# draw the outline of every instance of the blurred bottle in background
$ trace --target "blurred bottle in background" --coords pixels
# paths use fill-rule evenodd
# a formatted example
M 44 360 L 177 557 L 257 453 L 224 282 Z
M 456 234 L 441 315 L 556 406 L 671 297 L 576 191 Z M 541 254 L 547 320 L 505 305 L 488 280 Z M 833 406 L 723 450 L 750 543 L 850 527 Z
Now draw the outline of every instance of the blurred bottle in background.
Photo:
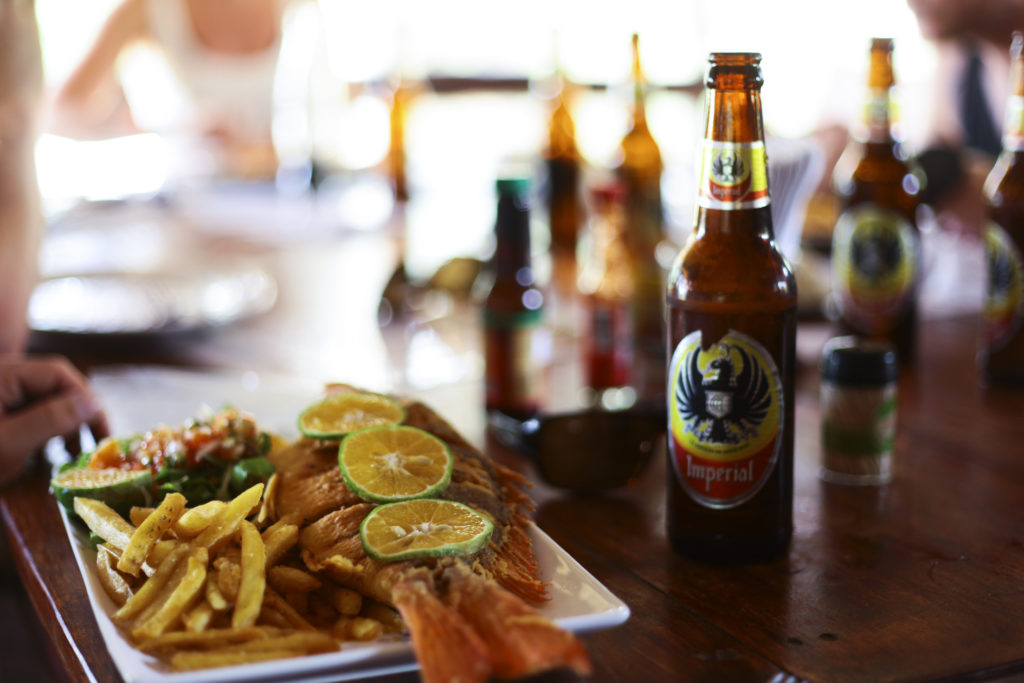
M 613 181 L 595 186 L 590 192 L 591 214 L 584 237 L 581 241 L 580 268 L 578 287 L 585 301 L 586 325 L 583 341 L 584 380 L 587 386 L 595 391 L 600 402 L 605 390 L 629 387 L 632 379 L 633 351 L 633 285 L 625 209 L 625 193 L 620 183 Z
M 1024 259 L 1024 133 L 1024 35 L 1015 31 L 1011 48 L 1011 78 L 1001 153 L 985 182 L 984 191 L 988 221 L 984 233 L 987 261 L 987 288 L 983 311 L 983 333 L 980 339 L 979 361 L 984 378 L 989 382 L 1003 384 L 1024 384 Z
M 640 58 L 638 34 L 632 34 L 632 81 L 634 93 L 631 126 L 621 142 L 622 161 L 617 170 L 626 194 L 627 227 L 632 265 L 634 314 L 633 321 L 635 350 L 642 365 L 656 368 L 651 377 L 657 376 L 657 383 L 662 385 L 665 352 L 664 313 L 664 289 L 665 275 L 656 257 L 657 246 L 665 239 L 665 230 L 661 191 L 661 177 L 664 166 L 660 150 L 648 126 L 645 107 L 646 81 Z
M 559 255 L 574 258 L 578 233 L 585 214 L 581 193 L 582 159 L 577 145 L 575 125 L 571 113 L 572 85 L 564 77 L 559 67 L 556 71 L 556 78 L 558 91 L 548 123 L 548 143 L 544 156 L 548 179 L 547 199 L 552 251 Z
M 488 412 L 497 411 L 518 419 L 527 419 L 538 412 L 542 396 L 543 363 L 538 358 L 544 297 L 536 283 L 531 261 L 530 214 L 528 201 L 530 182 L 526 177 L 504 177 L 497 180 L 498 202 L 495 228 L 496 246 L 492 262 L 493 282 L 484 300 L 483 313 L 486 408 Z
M 921 264 L 920 234 L 916 216 L 919 205 L 921 184 L 895 132 L 893 92 L 895 81 L 892 65 L 893 40 L 873 39 L 870 50 L 867 100 L 864 112 L 864 126 L 836 165 L 834 180 L 842 208 L 833 233 L 832 248 L 832 300 L 841 333 L 888 340 L 896 346 L 901 362 L 909 364 L 914 354 L 917 301 Z
M 389 118 L 390 140 L 387 159 L 389 172 L 395 199 L 399 202 L 404 202 L 409 199 L 409 195 L 406 170 L 406 131 L 409 105 L 413 95 L 412 91 L 407 81 L 400 74 L 396 79 L 393 87 Z

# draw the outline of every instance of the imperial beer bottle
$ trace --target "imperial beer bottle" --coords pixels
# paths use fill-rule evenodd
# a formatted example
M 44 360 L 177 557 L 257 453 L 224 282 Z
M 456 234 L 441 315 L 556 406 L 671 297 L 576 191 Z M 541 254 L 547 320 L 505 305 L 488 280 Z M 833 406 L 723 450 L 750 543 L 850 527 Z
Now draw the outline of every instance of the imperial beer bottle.
M 632 34 L 632 77 L 634 92 L 631 127 L 621 142 L 622 162 L 618 169 L 618 174 L 624 185 L 626 193 L 628 230 L 634 282 L 633 294 L 634 306 L 634 341 L 637 352 L 656 359 L 658 379 L 664 366 L 664 274 L 656 258 L 657 247 L 665 239 L 662 199 L 660 186 L 663 168 L 662 154 L 647 124 L 645 102 L 646 80 L 640 58 L 638 34 Z
M 843 210 L 834 228 L 832 247 L 832 273 L 833 301 L 837 310 L 839 332 L 889 340 L 895 346 L 902 362 L 911 362 L 915 343 L 916 303 L 920 266 L 920 239 L 916 216 L 919 200 L 920 183 L 893 131 L 892 93 L 895 82 L 891 60 L 893 44 L 891 39 L 874 39 L 871 45 L 864 129 L 836 165 L 834 180 Z
M 1004 384 L 1024 384 L 1024 251 L 1024 54 L 1024 36 L 1015 31 L 1011 48 L 1011 92 L 1007 104 L 1002 151 L 984 185 L 988 219 L 984 235 L 987 257 L 987 289 L 983 312 L 984 326 L 979 357 L 983 375 L 988 382 Z
M 668 536 L 677 551 L 693 558 L 722 563 L 763 561 L 786 550 L 792 533 L 793 452 L 796 289 L 794 275 L 774 241 L 762 120 L 760 55 L 755 53 L 715 53 L 710 55 L 706 83 L 706 122 L 694 229 L 670 270 L 667 293 L 669 360 L 667 391 L 669 450 L 667 518 Z
M 580 194 L 582 163 L 575 136 L 575 126 L 569 107 L 571 85 L 566 82 L 559 69 L 558 75 L 559 91 L 549 121 L 549 140 L 545 155 L 548 177 L 548 207 L 552 250 L 574 259 L 578 232 L 584 216 L 584 210 Z
M 485 386 L 487 411 L 498 411 L 519 419 L 529 418 L 539 410 L 541 366 L 537 357 L 538 334 L 542 318 L 543 295 L 535 283 L 531 262 L 529 209 L 528 204 L 529 180 L 525 178 L 511 177 L 497 180 L 498 202 L 495 230 L 496 246 L 492 264 L 494 281 L 484 301 L 483 320 L 485 351 Z

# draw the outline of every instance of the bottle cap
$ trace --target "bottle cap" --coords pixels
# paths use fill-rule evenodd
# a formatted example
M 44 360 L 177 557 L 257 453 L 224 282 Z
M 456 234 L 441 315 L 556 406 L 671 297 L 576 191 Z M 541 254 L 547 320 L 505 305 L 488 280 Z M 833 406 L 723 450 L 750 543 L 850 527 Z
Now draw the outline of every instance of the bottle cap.
M 826 344 L 823 350 L 821 366 L 822 379 L 838 384 L 868 386 L 879 386 L 895 381 L 898 375 L 897 355 L 893 346 L 886 341 L 860 338 L 852 335 L 830 339 Z
M 496 183 L 497 190 L 500 195 L 508 195 L 521 196 L 529 193 L 530 189 L 530 179 L 527 177 L 517 176 L 499 177 Z

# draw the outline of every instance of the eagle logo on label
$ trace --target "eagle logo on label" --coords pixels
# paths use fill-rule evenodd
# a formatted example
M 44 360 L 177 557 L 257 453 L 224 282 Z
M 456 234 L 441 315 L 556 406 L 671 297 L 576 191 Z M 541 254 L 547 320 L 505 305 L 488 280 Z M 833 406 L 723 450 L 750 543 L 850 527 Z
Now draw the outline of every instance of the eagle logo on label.
M 768 188 L 767 159 L 763 142 L 732 142 L 705 140 L 701 160 L 698 201 L 702 207 L 723 210 L 731 210 L 767 207 L 770 203 Z
M 984 235 L 987 266 L 987 280 L 984 315 L 986 337 L 989 348 L 999 348 L 1005 345 L 1021 327 L 1024 320 L 1024 264 L 1020 252 L 1007 232 L 999 225 L 993 222 L 987 225 Z
M 749 190 L 751 178 L 750 168 L 745 162 L 742 155 L 738 149 L 725 148 L 716 150 L 712 155 L 709 188 L 713 197 L 725 201 L 735 201 L 743 198 Z
M 700 330 L 685 337 L 676 348 L 671 365 L 670 392 L 671 446 L 676 473 L 692 498 L 705 505 L 718 508 L 735 506 L 754 496 L 771 474 L 778 455 L 782 393 L 778 369 L 768 352 L 754 338 L 732 331 L 708 349 L 702 349 Z
M 911 300 L 918 279 L 920 246 L 916 233 L 911 224 L 899 214 L 891 210 L 870 204 L 865 204 L 853 208 L 841 215 L 833 231 L 832 274 L 835 301 L 843 315 L 863 332 L 881 330 L 890 319 L 901 314 Z

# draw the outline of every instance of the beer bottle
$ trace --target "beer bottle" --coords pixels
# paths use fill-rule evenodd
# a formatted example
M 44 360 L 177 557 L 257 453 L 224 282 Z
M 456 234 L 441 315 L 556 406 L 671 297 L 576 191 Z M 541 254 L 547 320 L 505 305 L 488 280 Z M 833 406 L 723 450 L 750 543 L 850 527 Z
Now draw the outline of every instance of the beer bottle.
M 984 185 L 988 221 L 984 234 L 987 259 L 987 288 L 983 311 L 983 329 L 979 359 L 984 377 L 989 382 L 1003 384 L 1024 384 L 1024 255 L 1024 54 L 1024 37 L 1015 31 L 1011 48 L 1011 92 L 1007 104 L 1002 151 Z
M 920 183 L 893 131 L 893 90 L 895 82 L 891 60 L 893 44 L 891 39 L 874 39 L 871 44 L 864 128 L 837 164 L 834 178 L 842 209 L 834 229 L 832 245 L 832 289 L 840 333 L 887 340 L 894 344 L 901 361 L 907 363 L 912 360 L 915 340 L 916 304 L 920 267 L 920 235 L 916 221 Z
M 664 222 L 660 183 L 663 169 L 661 152 L 648 126 L 645 105 L 646 78 L 641 64 L 638 34 L 632 34 L 632 80 L 634 93 L 631 126 L 621 142 L 622 163 L 617 170 L 626 192 L 628 231 L 634 283 L 634 340 L 637 351 L 656 360 L 658 383 L 664 366 L 664 274 L 656 258 L 657 247 L 664 239 Z
M 792 533 L 796 287 L 792 271 L 774 241 L 760 98 L 762 79 L 759 53 L 712 53 L 706 79 L 706 122 L 694 229 L 671 267 L 667 290 L 669 360 L 667 391 L 669 456 L 667 510 L 668 535 L 676 551 L 691 557 L 718 563 L 763 561 L 786 550 Z
M 570 109 L 571 87 L 558 69 L 557 76 L 559 90 L 549 121 L 549 140 L 545 155 L 548 177 L 548 208 L 552 251 L 574 258 L 578 233 L 584 214 L 580 190 L 582 165 L 575 135 L 575 126 Z
M 536 285 L 531 265 L 529 209 L 528 204 L 529 180 L 521 177 L 508 177 L 497 180 L 498 200 L 495 230 L 496 246 L 492 262 L 493 282 L 484 302 L 483 311 L 486 410 L 497 411 L 519 419 L 527 419 L 539 410 L 541 365 L 537 357 L 537 339 L 542 320 L 543 294 Z
M 627 240 L 623 190 L 618 182 L 610 182 L 594 187 L 590 193 L 592 209 L 582 255 L 578 287 L 584 299 L 587 319 L 587 330 L 583 342 L 584 373 L 587 386 L 599 393 L 605 390 L 630 386 L 632 359 L 632 307 L 633 281 Z
M 392 100 L 389 115 L 390 137 L 390 143 L 388 151 L 388 165 L 395 199 L 400 202 L 406 202 L 409 198 L 406 171 L 406 155 L 405 134 L 411 90 L 404 78 L 398 78 L 392 93 Z

